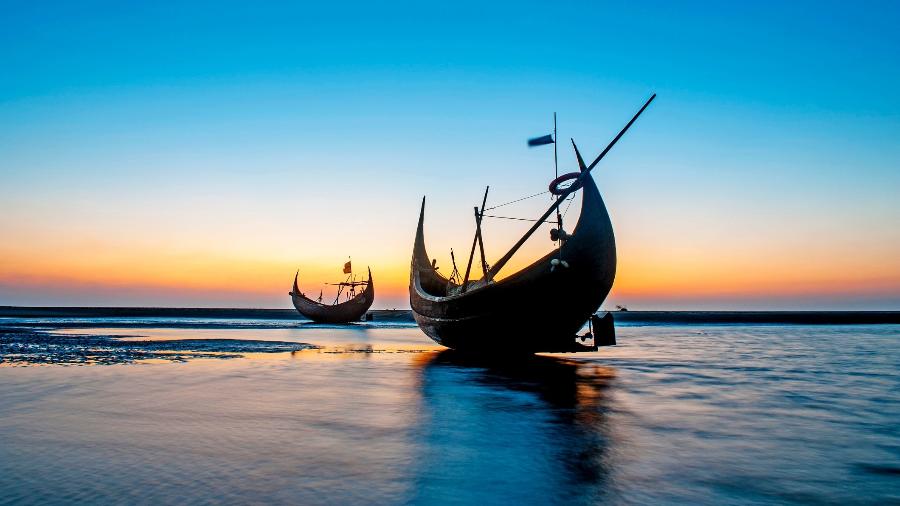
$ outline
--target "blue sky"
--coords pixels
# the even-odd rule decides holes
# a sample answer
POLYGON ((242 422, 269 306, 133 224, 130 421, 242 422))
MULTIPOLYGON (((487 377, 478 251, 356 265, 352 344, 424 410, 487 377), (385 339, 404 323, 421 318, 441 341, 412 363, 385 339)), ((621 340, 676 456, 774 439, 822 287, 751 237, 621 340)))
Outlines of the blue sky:
MULTIPOLYGON (((900 307, 900 175, 900 38, 896 29, 900 3, 761 2, 748 5, 710 3, 418 4, 145 3, 4 3, 0 32, 0 127, 0 234, 18 239, 0 248, 0 303, 215 305, 284 306, 279 270, 315 263, 314 282, 326 281, 325 265, 351 254, 389 273, 384 307, 403 305, 403 277, 419 197, 429 195, 429 248, 442 259, 471 240, 471 209, 488 183, 495 203, 541 190, 552 175, 547 150, 524 148, 524 138, 547 133, 553 111, 560 113, 560 138, 575 137, 588 157, 600 150, 652 91, 660 97, 596 172, 616 225, 622 266, 611 300, 645 308, 900 307), (231 299, 203 273, 172 263, 210 257, 236 289, 231 299), (107 274, 137 264, 184 271, 171 280, 152 268, 132 276, 107 274)), ((490 223, 489 248, 498 257, 520 230, 490 223)), ((522 255, 540 255, 550 243, 535 239, 522 255)), ((562 168, 575 166, 570 150, 560 149, 562 168)), ((522 215, 536 214, 542 202, 515 210, 522 215)))

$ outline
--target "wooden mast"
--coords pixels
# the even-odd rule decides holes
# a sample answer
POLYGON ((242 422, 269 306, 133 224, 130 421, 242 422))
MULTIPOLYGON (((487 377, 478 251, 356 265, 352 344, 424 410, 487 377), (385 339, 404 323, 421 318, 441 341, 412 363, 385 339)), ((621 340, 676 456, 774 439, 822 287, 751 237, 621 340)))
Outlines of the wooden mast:
POLYGON ((482 276, 486 275, 488 271, 483 241, 483 237, 480 226, 484 211, 484 203, 481 212, 479 213, 476 231, 480 252, 480 256, 482 267, 482 276))
POLYGON ((480 226, 486 203, 487 196, 489 191, 489 186, 487 186, 484 195, 480 212, 478 207, 474 208, 476 227, 475 238, 474 236, 462 287, 462 292, 466 291, 471 269, 471 265, 473 260, 476 244, 481 244, 481 252, 482 268, 485 274, 487 272, 480 226))

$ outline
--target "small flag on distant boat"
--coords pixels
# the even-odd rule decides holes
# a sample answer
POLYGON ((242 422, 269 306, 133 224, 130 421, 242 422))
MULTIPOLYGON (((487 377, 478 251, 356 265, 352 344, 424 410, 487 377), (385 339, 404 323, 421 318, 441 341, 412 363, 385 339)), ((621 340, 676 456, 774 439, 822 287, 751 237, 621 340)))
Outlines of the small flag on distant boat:
POLYGON ((351 262, 349 261, 345 263, 343 269, 343 273, 348 274, 352 273, 351 262))
POLYGON ((554 143, 553 135, 549 134, 544 136, 530 139, 528 141, 528 146, 531 147, 539 146, 554 143))

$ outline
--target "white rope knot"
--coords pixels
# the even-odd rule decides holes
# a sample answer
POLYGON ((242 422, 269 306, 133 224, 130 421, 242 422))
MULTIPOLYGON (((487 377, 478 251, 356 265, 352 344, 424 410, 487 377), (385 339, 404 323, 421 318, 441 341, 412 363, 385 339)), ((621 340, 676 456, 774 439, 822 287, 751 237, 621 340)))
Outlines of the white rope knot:
POLYGON ((568 268, 569 268, 569 263, 564 260, 553 258, 550 263, 551 265, 551 272, 554 272, 557 267, 568 268))

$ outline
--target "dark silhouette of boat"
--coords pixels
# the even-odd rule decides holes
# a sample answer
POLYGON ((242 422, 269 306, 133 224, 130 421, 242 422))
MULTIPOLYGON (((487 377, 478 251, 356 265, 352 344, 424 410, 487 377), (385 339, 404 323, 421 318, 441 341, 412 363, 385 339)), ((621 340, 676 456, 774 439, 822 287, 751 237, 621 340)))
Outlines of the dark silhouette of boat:
POLYGON ((372 278, 371 269, 368 269, 368 281, 347 281, 340 283, 334 283, 340 288, 334 304, 322 304, 320 295, 318 302, 307 297, 298 289, 298 273, 295 277, 292 290, 289 294, 295 307, 299 313, 316 322, 325 323, 347 323, 361 320, 374 301, 374 286, 372 278), (343 288, 347 288, 352 291, 344 302, 339 301, 343 288), (357 293, 356 289, 365 286, 357 293))
MULTIPOLYGON (((422 330, 439 344, 461 351, 490 352, 564 352, 596 350, 597 341, 590 347, 575 343, 576 334, 597 310, 608 294, 614 282, 616 269, 616 247, 611 221, 603 200, 590 172, 652 101, 655 95, 648 101, 590 166, 585 166, 577 147, 573 144, 581 171, 556 178, 550 190, 560 197, 505 256, 489 269, 483 259, 484 277, 469 283, 469 267, 461 284, 453 275, 450 280, 441 275, 426 251, 424 232, 425 199, 423 198, 412 256, 409 293, 413 316, 422 330), (522 270, 496 282, 494 276, 525 241, 559 206, 569 195, 582 188, 582 205, 577 225, 571 235, 564 232, 557 212, 560 228, 551 231, 551 238, 559 241, 560 246, 522 270), (567 179, 575 181, 569 186, 560 190, 558 182, 567 179)), ((480 238, 480 218, 485 215, 483 204, 481 215, 476 207, 476 243, 480 238)), ((607 327, 612 330, 611 317, 607 327)))

